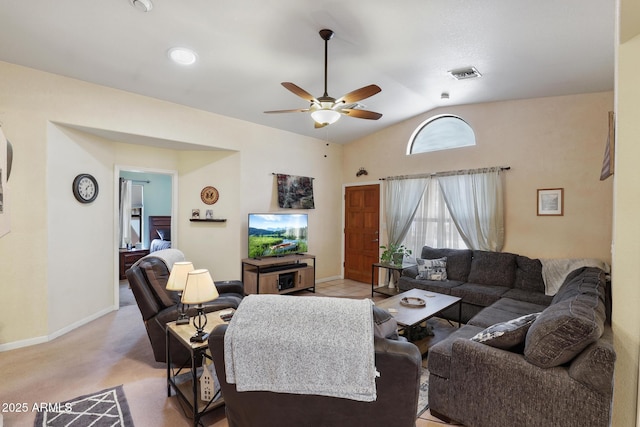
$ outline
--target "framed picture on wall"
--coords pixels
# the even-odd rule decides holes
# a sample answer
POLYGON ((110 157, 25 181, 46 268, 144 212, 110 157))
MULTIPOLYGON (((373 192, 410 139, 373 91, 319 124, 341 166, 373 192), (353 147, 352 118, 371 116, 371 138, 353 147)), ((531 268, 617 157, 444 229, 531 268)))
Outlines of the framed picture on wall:
POLYGON ((563 216, 563 188, 557 188, 553 189, 537 189, 537 216, 563 216))

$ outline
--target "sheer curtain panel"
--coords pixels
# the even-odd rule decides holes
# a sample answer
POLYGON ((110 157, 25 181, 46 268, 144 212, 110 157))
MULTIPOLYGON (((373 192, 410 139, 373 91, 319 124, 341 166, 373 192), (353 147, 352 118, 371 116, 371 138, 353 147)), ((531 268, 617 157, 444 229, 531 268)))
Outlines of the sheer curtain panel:
POLYGON ((387 178, 386 182, 385 197, 385 213, 388 241, 389 244, 400 244, 404 239, 411 225, 418 206, 431 177, 421 177, 408 179, 402 178, 387 178))
POLYGON ((472 249, 491 251, 501 251, 504 244, 504 222, 503 189, 500 167, 496 167, 443 176, 437 178, 450 214, 467 246, 472 249))
POLYGON ((120 179, 120 208, 119 212, 120 234, 120 248, 126 248, 131 242, 131 200, 132 182, 129 180, 120 179))

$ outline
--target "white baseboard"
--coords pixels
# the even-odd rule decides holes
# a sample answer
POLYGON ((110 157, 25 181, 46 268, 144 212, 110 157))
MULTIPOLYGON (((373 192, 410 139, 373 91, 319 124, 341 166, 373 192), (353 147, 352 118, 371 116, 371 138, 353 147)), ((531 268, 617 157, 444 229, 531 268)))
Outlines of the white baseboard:
POLYGON ((327 278, 318 279, 317 278, 316 283, 321 283, 335 280, 339 280, 343 278, 342 276, 338 275, 339 276, 325 277, 327 278))
POLYGON ((35 345, 45 343, 59 337, 80 327, 117 309, 112 306, 91 315, 46 336, 36 337, 18 341, 2 344, 0 344, 0 352, 8 351, 16 349, 35 345))

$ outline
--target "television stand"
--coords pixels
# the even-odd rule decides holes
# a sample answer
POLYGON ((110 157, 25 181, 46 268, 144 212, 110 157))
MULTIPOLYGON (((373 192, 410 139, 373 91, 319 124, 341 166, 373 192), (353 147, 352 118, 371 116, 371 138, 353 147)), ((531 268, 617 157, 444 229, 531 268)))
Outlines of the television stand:
POLYGON ((285 294, 302 290, 308 290, 315 293, 315 255, 305 254, 293 254, 284 256, 270 257, 264 257, 259 259, 251 258, 242 259, 242 281, 244 285, 245 294, 285 294))

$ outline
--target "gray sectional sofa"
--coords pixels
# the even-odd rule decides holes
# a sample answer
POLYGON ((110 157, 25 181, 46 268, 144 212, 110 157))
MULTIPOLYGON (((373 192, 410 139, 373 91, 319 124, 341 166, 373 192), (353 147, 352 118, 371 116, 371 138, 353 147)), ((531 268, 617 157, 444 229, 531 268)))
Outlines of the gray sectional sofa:
MULTIPOLYGON (((419 273, 417 266, 404 269, 398 281, 398 287, 401 292, 415 288, 455 296, 462 298, 462 322, 466 323, 484 308, 503 298, 509 298, 541 305, 549 305, 553 297, 545 294, 545 286, 542 276, 542 264, 540 260, 510 253, 493 252, 463 249, 441 249, 424 246, 420 258, 429 260, 446 258, 447 280, 428 280, 415 278, 419 273)), ((457 307, 443 313, 443 318, 458 321, 457 307)))
POLYGON ((610 422, 615 358, 609 317, 610 309, 608 284, 605 272, 599 268, 585 267, 572 271, 554 296, 545 296, 540 261, 512 254, 425 248, 422 256, 447 257, 447 281, 435 281, 411 278, 415 271, 407 271, 398 283, 401 290, 411 286, 462 297, 465 305, 466 324, 444 340, 431 347, 428 354, 429 384, 429 406, 433 415, 472 427, 503 425, 514 426, 607 426, 610 422), (484 272, 472 270, 483 265, 484 272), (509 286, 508 278, 514 279, 509 286))

